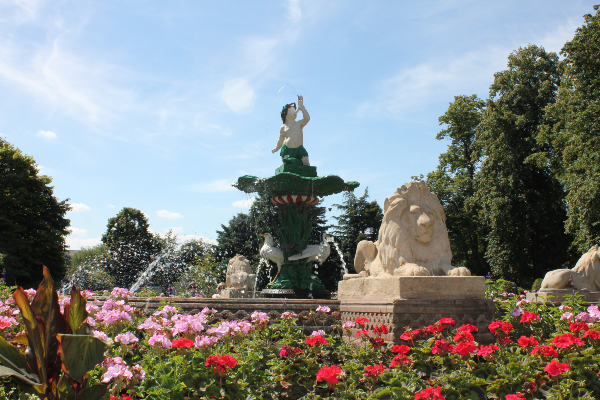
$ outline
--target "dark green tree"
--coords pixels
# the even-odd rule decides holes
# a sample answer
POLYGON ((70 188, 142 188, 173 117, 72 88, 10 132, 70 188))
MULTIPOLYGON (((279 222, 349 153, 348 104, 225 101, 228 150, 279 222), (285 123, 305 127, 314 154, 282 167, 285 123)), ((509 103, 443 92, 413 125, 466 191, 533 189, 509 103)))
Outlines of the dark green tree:
POLYGON ((106 269, 109 259, 107 250, 105 244, 100 244, 93 247, 83 248, 72 256, 70 266, 63 281, 71 283, 67 287, 70 291, 70 286, 74 286, 80 289, 92 290, 93 291, 112 290, 116 283, 115 278, 109 275, 106 269))
POLYGON ((541 142, 550 141, 554 147, 545 152, 541 162, 551 161, 560 180, 566 190, 567 214, 566 231, 574 236, 572 250, 580 255, 588 250, 592 245, 600 243, 600 16, 599 5, 594 6, 595 15, 588 14, 584 16, 585 24, 577 30, 574 38, 565 44, 561 52, 564 57, 562 80, 556 103, 548 106, 548 127, 537 140, 541 142))
POLYGON ((61 280, 65 273, 65 239, 71 222, 64 217, 69 209, 68 200, 59 201, 53 194, 50 177, 40 174, 33 158, 24 154, 4 139, 0 137, 0 255, 0 270, 6 269, 8 283, 11 284, 16 281, 19 286, 28 287, 36 286, 42 280, 42 264, 47 267, 56 281, 61 280))
POLYGON ((147 219, 141 211, 130 207, 124 207, 117 216, 109 219, 106 232, 102 237, 102 241, 106 246, 109 256, 109 261, 106 268, 108 273, 115 278, 117 285, 121 287, 130 287, 135 281, 140 272, 145 270, 161 249, 160 242, 150 233, 147 219))
POLYGON ((258 235, 253 228, 248 214, 239 213, 229 221, 228 225, 221 225, 222 230, 217 231, 217 244, 215 247, 215 263, 219 266, 220 272, 221 282, 225 282, 227 262, 237 254, 242 255, 252 262, 258 253, 259 249, 258 245, 260 237, 255 237, 258 235))
POLYGON ((338 226, 333 229, 333 234, 340 243, 347 266, 349 271, 354 271, 354 259, 358 243, 363 240, 369 240, 375 242, 378 238, 379 230, 383 217, 383 213, 381 208, 375 200, 369 202, 368 188, 366 188, 363 196, 357 197, 353 192, 345 192, 343 196, 343 203, 334 205, 337 209, 341 211, 340 215, 335 217, 338 226))
POLYGON ((485 241, 486 229, 480 220, 478 203, 474 200, 475 188, 474 182, 479 160, 474 154, 473 144, 485 102, 474 95, 470 96, 456 96, 445 114, 439 118, 440 125, 447 124, 446 128, 438 133, 436 139, 441 140, 449 138, 451 141, 446 152, 440 155, 437 169, 427 175, 427 183, 440 200, 444 208, 446 216, 446 223, 453 253, 453 265, 469 268, 474 275, 485 275, 489 271, 489 267, 484 257, 486 245, 485 241))
POLYGON ((481 166, 476 178, 476 198, 482 209, 482 216, 489 229, 486 257, 494 275, 529 286, 535 278, 543 276, 548 270, 559 268, 566 260, 569 240, 564 231, 564 222, 566 215, 562 186, 552 174, 548 165, 539 165, 532 156, 550 147, 548 143, 539 143, 536 139, 539 134, 545 107, 554 102, 560 81, 558 66, 558 56, 534 45, 514 51, 509 57, 507 70, 495 74, 494 82, 490 88, 490 97, 483 112, 474 146, 481 153, 474 156, 482 158, 481 166))

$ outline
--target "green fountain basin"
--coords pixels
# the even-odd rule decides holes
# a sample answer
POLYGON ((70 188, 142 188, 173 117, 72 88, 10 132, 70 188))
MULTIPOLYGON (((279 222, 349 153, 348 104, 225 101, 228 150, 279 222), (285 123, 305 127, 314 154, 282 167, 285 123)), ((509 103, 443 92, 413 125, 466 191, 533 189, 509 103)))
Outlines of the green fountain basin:
POLYGON ((351 191, 358 187, 359 183, 354 181, 346 182, 337 175, 328 175, 320 177, 309 177, 287 172, 281 172, 274 176, 267 178, 259 178, 254 176, 246 175, 239 178, 237 182, 232 185, 245 193, 258 193, 261 195, 273 196, 292 195, 315 196, 322 197, 347 191, 351 191))

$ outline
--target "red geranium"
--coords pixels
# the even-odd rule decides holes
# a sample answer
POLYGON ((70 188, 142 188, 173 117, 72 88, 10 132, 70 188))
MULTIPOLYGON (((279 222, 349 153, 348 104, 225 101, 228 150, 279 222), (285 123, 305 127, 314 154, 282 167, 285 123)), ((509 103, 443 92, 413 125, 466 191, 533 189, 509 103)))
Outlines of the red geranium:
POLYGON ((410 351, 410 347, 405 345, 394 345, 391 350, 392 352, 397 353, 405 354, 409 352, 410 351))
POLYGON ((521 318, 520 323, 531 324, 532 321, 541 319, 540 318, 540 316, 532 312, 526 311, 524 311, 521 318))
POLYGON ((583 334, 583 338, 589 338, 595 340, 600 339, 600 332, 593 330, 589 329, 591 330, 586 331, 584 335, 583 334))
POLYGON ((567 348, 573 344, 580 346, 584 345, 584 341, 578 337, 577 337, 570 333, 566 333, 561 335, 556 336, 551 342, 557 348, 562 349, 567 348))
POLYGON ((517 400, 524 399, 526 398, 522 396, 524 396, 523 393, 518 393, 514 394, 510 394, 505 396, 505 400, 517 400))
POLYGON ((554 377, 555 377, 561 374, 561 373, 569 371, 570 368, 568 364, 564 364, 559 362, 555 360, 552 360, 544 369, 545 372, 554 377))
POLYGON ((400 334, 400 339, 407 341, 412 341, 415 337, 421 333, 422 332, 418 329, 413 330, 407 329, 401 336, 400 334))
POLYGON ((415 394, 414 400, 424 399, 427 400, 445 400, 445 399, 441 394, 441 386, 440 388, 439 386, 435 388, 431 387, 420 391, 415 394))
POLYGON ((384 324, 380 325, 382 326, 375 326, 372 331, 376 334, 378 335, 387 334, 389 333, 389 331, 388 327, 384 324))
POLYGON ((378 377, 381 373, 383 373, 386 368, 381 364, 374 366, 366 366, 365 369, 364 376, 374 378, 378 377))
POLYGON ((465 332, 474 333, 478 332, 478 328, 476 326, 469 324, 464 324, 457 328, 458 331, 465 332))
POLYGON ((303 353, 302 349, 294 347, 286 346, 284 346, 281 350, 279 354, 280 357, 294 357, 299 354, 303 353))
POLYGON ((314 335, 316 336, 311 336, 307 337, 305 343, 309 345, 320 345, 318 344, 328 345, 329 343, 328 341, 321 336, 319 335, 314 335))
POLYGON ((370 321, 369 320, 369 319, 361 317, 359 317, 355 319, 355 324, 360 325, 358 326, 363 326, 370 321))
POLYGON ((435 354, 439 354, 442 356, 444 356, 451 352, 454 346, 443 339, 439 339, 434 342, 434 346, 432 348, 432 353, 435 354))
POLYGON ((226 368, 233 368, 237 364, 237 360, 233 357, 229 355, 224 355, 220 356, 210 355, 207 359, 205 366, 212 366, 215 374, 221 378, 225 376, 227 371, 226 368))
POLYGON ((134 399, 130 396, 126 394, 122 394, 120 398, 112 395, 110 396, 110 400, 132 400, 134 399))
POLYGON ((370 331, 365 329, 361 329, 357 331, 356 336, 356 337, 360 337, 362 335, 367 335, 370 331))
POLYGON ((454 347, 452 351, 453 353, 457 353, 462 356, 466 356, 469 355, 474 352, 477 351, 477 346, 470 342, 460 342, 454 347))
POLYGON ((318 383, 323 380, 327 382, 329 388, 332 388, 338 383, 340 375, 344 374, 343 373, 341 368, 335 365, 327 367, 323 367, 318 371, 316 379, 318 383))
POLYGON ((437 325, 441 326, 444 329, 455 325, 455 321, 451 318, 443 318, 437 322, 437 325))
POLYGON ((557 358, 558 356, 558 352, 552 347, 547 345, 543 345, 541 346, 537 346, 532 349, 531 353, 532 355, 539 354, 544 357, 557 358))
POLYGON ((392 358, 391 362, 390 367, 393 368, 396 366, 401 366, 410 364, 413 362, 410 358, 403 354, 399 354, 392 358))
POLYGON ((192 340, 185 338, 181 338, 172 341, 172 347, 174 348, 178 348, 182 347, 186 348, 190 348, 194 346, 194 342, 192 340))
POLYGON ((441 332, 443 329, 443 327, 438 325, 429 325, 424 327, 420 330, 425 334, 428 335, 432 335, 436 333, 441 332))
POLYGON ((475 340, 474 339, 473 335, 469 332, 458 331, 453 338, 455 341, 460 342, 472 342, 475 340))
POLYGON ((570 322, 569 325, 569 330, 573 332, 578 331, 588 331, 589 329, 588 325, 585 323, 576 323, 570 322))
POLYGON ((477 354, 479 356, 485 357, 489 356, 495 351, 499 350, 499 347, 495 345, 490 345, 488 346, 480 346, 480 347, 477 354))
POLYGON ((525 348, 529 346, 535 346, 539 344, 539 342, 533 337, 531 337, 521 336, 517 341, 520 347, 525 348))
POLYGON ((493 321, 488 327, 488 328, 494 336, 499 337, 503 337, 506 335, 508 335, 513 328, 513 325, 500 320, 496 320, 498 321, 493 321))

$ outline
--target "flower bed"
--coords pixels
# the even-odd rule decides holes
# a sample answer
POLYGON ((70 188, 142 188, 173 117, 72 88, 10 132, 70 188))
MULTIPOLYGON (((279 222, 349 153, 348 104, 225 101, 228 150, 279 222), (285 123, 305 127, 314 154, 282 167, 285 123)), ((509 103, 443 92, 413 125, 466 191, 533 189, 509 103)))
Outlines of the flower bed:
MULTIPOLYGON (((216 310, 206 309, 193 315, 185 315, 166 301, 161 308, 149 316, 129 304, 130 292, 116 287, 102 304, 95 302, 92 292, 83 291, 89 315, 86 319, 95 336, 110 344, 109 353, 105 360, 85 375, 83 387, 101 383, 109 387, 104 399, 182 399, 191 398, 268 399, 291 398, 321 399, 326 398, 361 399, 441 399, 600 398, 599 364, 600 312, 597 306, 584 306, 574 297, 561 306, 529 303, 522 296, 494 294, 498 309, 505 311, 503 320, 492 321, 488 328, 498 341, 492 345, 480 345, 472 339, 477 328, 471 325, 456 326, 454 319, 444 318, 432 325, 406 330, 402 336, 405 344, 389 345, 381 339, 389 328, 382 324, 369 330, 364 328, 368 321, 363 319, 345 323, 329 335, 319 328, 307 335, 296 324, 297 315, 288 311, 278 320, 270 320, 266 313, 254 312, 250 321, 224 321, 208 324, 216 310), (352 346, 343 337, 356 329, 365 346, 352 346)), ((12 298, 5 298, 0 307, 0 329, 4 338, 25 349, 24 345, 18 345, 18 334, 24 329, 19 310, 12 298)), ((26 386, 6 376, 0 389, 0 398, 24 399, 26 386)), ((320 307, 308 315, 320 327, 332 313, 327 307, 320 307)), ((25 292, 31 302, 37 294, 33 289, 25 292)), ((62 312, 71 299, 59 299, 62 312)))

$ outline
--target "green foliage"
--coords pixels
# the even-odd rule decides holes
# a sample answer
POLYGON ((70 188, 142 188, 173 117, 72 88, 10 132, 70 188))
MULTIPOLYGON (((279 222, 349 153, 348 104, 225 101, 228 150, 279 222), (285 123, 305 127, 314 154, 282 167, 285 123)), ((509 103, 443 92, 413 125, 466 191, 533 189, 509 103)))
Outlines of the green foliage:
POLYGON ((427 183, 433 192, 438 196, 446 214, 446 224, 453 254, 453 265, 469 268, 474 275, 484 275, 489 271, 489 267, 484 257, 486 247, 485 236, 487 234, 485 225, 481 222, 480 208, 474 197, 475 191, 474 183, 477 167, 480 161, 474 154, 473 144, 485 102, 481 100, 475 95, 469 96, 456 96, 445 114, 439 118, 440 124, 446 124, 447 128, 439 132, 436 138, 442 140, 448 138, 452 140, 446 152, 440 155, 437 169, 427 175, 427 183))
POLYGON ((375 242, 378 238, 379 230, 383 217, 383 212, 381 208, 375 200, 370 202, 366 199, 370 197, 366 188, 363 196, 357 198, 352 192, 345 192, 343 196, 343 203, 334 205, 342 213, 338 216, 334 217, 338 224, 332 232, 340 242, 344 257, 347 262, 348 269, 353 270, 356 248, 359 242, 363 240, 369 240, 375 242))
POLYGON ((31 287, 41 279, 41 268, 42 264, 49 268, 57 279, 61 279, 65 272, 65 240, 70 222, 65 216, 69 209, 68 200, 59 201, 53 194, 50 177, 39 174, 34 158, 22 154, 20 150, 13 146, 0 137, 0 252, 3 256, 0 262, 0 270, 6 269, 8 281, 17 283, 25 287, 31 287))
POLYGON ((223 277, 226 271, 223 271, 221 265, 215 261, 213 254, 210 252, 206 252, 201 256, 197 257, 194 264, 185 272, 180 276, 178 281, 173 286, 181 296, 187 297, 193 294, 189 287, 192 282, 196 284, 197 290, 209 298, 216 293, 216 288, 219 283, 224 281, 223 277))
POLYGON ((103 396, 107 388, 100 384, 84 387, 83 383, 86 373, 104 360, 104 353, 109 348, 104 342, 90 335, 91 330, 86 321, 88 314, 86 310, 86 301, 76 289, 71 290, 70 304, 65 305, 64 316, 60 310, 57 294, 49 270, 44 267, 43 272, 44 279, 38 288, 35 296, 30 305, 28 296, 22 288, 18 288, 13 295, 15 302, 19 308, 25 325, 26 339, 22 337, 21 342, 28 346, 24 354, 0 336, 0 375, 13 377, 23 386, 45 399, 52 400, 96 400, 103 396))
POLYGON ((585 24, 577 30, 574 38, 565 44, 561 52, 564 57, 562 80, 556 103, 548 107, 547 128, 538 136, 538 141, 550 141, 553 145, 553 150, 543 153, 552 163, 561 182, 566 189, 567 215, 566 230, 574 236, 573 247, 579 254, 587 252, 591 246, 600 243, 600 78, 600 20, 599 6, 594 6, 595 15, 588 14, 584 16, 585 24))
POLYGON ((482 158, 481 166, 476 178, 476 201, 480 204, 484 223, 489 226, 486 255, 494 275, 529 285, 538 277, 550 270, 559 268, 567 259, 569 238, 563 233, 566 216, 562 187, 546 165, 539 165, 532 156, 550 147, 549 143, 539 143, 537 139, 546 106, 553 103, 560 80, 558 68, 558 56, 534 45, 512 52, 509 58, 508 69, 495 74, 495 79, 490 88, 490 98, 483 113, 473 147, 479 151, 475 156, 482 158))
POLYGON ((160 251, 160 244, 154 236, 150 233, 147 219, 141 211, 133 208, 126 207, 121 210, 117 216, 109 219, 106 233, 101 237, 109 255, 109 261, 106 266, 106 270, 110 275, 115 277, 117 286, 122 287, 129 287, 135 282, 137 275, 148 267, 154 255, 160 251))

